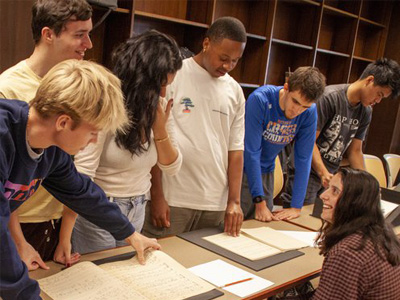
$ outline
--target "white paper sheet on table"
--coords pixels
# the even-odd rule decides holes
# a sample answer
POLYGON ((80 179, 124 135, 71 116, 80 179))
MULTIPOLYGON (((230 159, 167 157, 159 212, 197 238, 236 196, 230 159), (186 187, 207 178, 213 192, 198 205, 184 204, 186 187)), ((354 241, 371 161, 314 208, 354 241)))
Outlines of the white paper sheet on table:
POLYGON ((398 207, 398 204, 390 202, 383 200, 380 201, 381 207, 381 209, 384 216, 386 219, 389 216, 392 211, 398 207))
POLYGON ((299 240, 302 241, 307 244, 311 247, 314 247, 314 243, 317 236, 318 236, 318 232, 308 231, 288 231, 280 230, 278 231, 294 238, 299 240))
POLYGON ((196 266, 188 269, 189 270, 198 276, 214 285, 223 289, 240 297, 245 297, 264 289, 274 284, 274 283, 234 266, 219 259, 196 266), (253 278, 250 280, 225 287, 225 285, 239 281, 248 278, 253 278))

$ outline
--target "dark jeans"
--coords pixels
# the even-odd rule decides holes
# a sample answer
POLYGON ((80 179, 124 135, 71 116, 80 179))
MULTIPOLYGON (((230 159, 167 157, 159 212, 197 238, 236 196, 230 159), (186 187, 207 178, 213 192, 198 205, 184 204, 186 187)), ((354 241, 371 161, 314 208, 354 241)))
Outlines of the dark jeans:
POLYGON ((21 223, 22 231, 26 240, 40 255, 43 261, 52 260, 57 246, 59 241, 59 235, 61 223, 61 219, 54 220, 40 223, 21 223))

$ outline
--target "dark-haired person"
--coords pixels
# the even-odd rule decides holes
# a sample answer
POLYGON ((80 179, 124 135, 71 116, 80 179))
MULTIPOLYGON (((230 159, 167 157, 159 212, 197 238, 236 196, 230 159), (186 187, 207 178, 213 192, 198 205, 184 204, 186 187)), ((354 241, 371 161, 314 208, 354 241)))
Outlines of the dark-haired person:
MULTIPOLYGON (((242 23, 233 17, 223 17, 215 21, 210 27, 203 42, 203 50, 192 58, 185 59, 182 68, 177 74, 175 80, 167 91, 174 100, 172 111, 175 120, 178 144, 183 156, 182 169, 174 176, 162 176, 165 199, 161 189, 161 183, 157 182, 152 190, 150 205, 146 209, 146 215, 143 233, 149 236, 158 236, 173 235, 206 227, 219 226, 225 219, 225 231, 232 235, 238 235, 244 217, 240 207, 240 192, 243 164, 244 112, 245 99, 241 87, 228 73, 234 69, 244 50, 246 43, 246 32, 242 23)), ((159 181, 160 177, 154 176, 159 181)))
MULTIPOLYGON (((362 144, 371 121, 372 111, 372 106, 380 103, 382 99, 390 96, 397 97, 400 90, 400 66, 393 60, 382 58, 368 65, 358 80, 351 84, 343 84, 327 86, 323 95, 317 103, 318 120, 316 138, 313 152, 312 167, 304 203, 314 203, 318 196, 328 184, 333 175, 339 167, 344 155, 348 158, 350 167, 357 169, 365 169, 362 148, 362 144)), ((291 159, 288 165, 289 180, 282 197, 284 205, 290 205, 292 192, 294 194, 293 181, 294 164, 291 159)))
MULTIPOLYGON (((38 87, 44 76, 50 69, 58 63, 67 59, 83 59, 86 50, 93 48, 89 34, 92 29, 92 9, 86 0, 38 0, 33 3, 31 27, 35 46, 31 56, 5 71, 0 76, 0 98, 17 99, 29 102, 34 98, 38 87)), ((39 188, 30 200, 13 213, 10 220, 10 231, 16 244, 21 258, 30 270, 47 267, 43 261, 53 260, 66 264, 70 264, 79 260, 80 255, 76 253, 71 254, 70 236, 63 236, 64 230, 59 228, 66 226, 74 220, 72 211, 65 207, 43 188, 39 188)))
POLYGON ((325 78, 317 68, 309 67, 299 67, 290 76, 287 83, 281 86, 266 85, 257 89, 251 94, 246 102, 244 168, 245 173, 242 190, 242 208, 246 218, 254 218, 261 221, 266 221, 298 218, 301 210, 311 167, 312 151, 315 139, 317 120, 316 102, 323 93, 325 86, 325 78), (275 160, 280 151, 294 140, 294 158, 296 165, 295 182, 292 203, 291 207, 283 209, 272 214, 275 160))
MULTIPOLYGON (((89 146, 75 156, 75 165, 80 172, 89 176, 103 189, 110 201, 116 203, 127 217, 138 232, 142 229, 144 220, 146 204, 150 197, 151 177, 150 171, 156 163, 164 173, 170 176, 175 175, 180 169, 182 162, 182 156, 176 146, 172 115, 170 115, 172 99, 167 102, 164 98, 160 98, 161 89, 169 85, 182 65, 179 48, 173 39, 159 32, 152 30, 131 38, 118 47, 113 53, 114 73, 121 79, 125 102, 130 118, 130 126, 125 132, 116 134, 100 132, 97 143, 89 146)), ((73 250, 82 254, 101 250, 118 246, 125 245, 125 241, 118 241, 107 231, 91 223, 82 216, 78 215, 72 236, 72 242, 73 250)))
POLYGON ((327 190, 320 195, 323 202, 323 210, 321 216, 324 221, 318 241, 321 252, 325 257, 319 285, 312 299, 372 299, 376 300, 391 299, 398 299, 400 292, 400 244, 391 227, 385 221, 380 208, 380 191, 378 181, 371 175, 365 171, 343 168, 330 180, 327 190))

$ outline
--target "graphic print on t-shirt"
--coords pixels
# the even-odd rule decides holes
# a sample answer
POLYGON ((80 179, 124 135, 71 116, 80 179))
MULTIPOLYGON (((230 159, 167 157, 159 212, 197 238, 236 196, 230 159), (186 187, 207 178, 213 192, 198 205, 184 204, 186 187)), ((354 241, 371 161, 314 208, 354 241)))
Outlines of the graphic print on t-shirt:
POLYGON ((359 120, 349 118, 336 114, 327 128, 321 132, 321 134, 317 142, 322 158, 332 163, 338 164, 342 159, 344 153, 350 144, 358 129, 359 125, 359 120), (345 140, 343 132, 346 133, 347 140, 345 140))
POLYGON ((290 121, 279 120, 275 121, 271 121, 267 124, 266 128, 263 133, 263 136, 265 140, 271 143, 276 144, 280 144, 285 145, 291 142, 295 136, 297 125, 298 124, 292 124, 292 122, 290 121))
POLYGON ((13 183, 9 181, 6 182, 4 186, 5 189, 4 196, 7 200, 24 201, 34 194, 39 187, 42 181, 42 179, 35 179, 31 181, 29 185, 25 185, 13 183))
POLYGON ((191 99, 187 97, 186 97, 181 100, 180 104, 183 104, 184 105, 184 109, 181 111, 184 113, 189 113, 191 112, 190 107, 194 107, 194 105, 191 99))

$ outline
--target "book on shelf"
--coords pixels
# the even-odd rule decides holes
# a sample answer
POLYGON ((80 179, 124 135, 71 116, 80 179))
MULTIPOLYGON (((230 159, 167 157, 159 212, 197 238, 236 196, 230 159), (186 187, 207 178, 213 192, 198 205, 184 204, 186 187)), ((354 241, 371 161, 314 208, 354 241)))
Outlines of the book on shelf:
POLYGON ((292 250, 308 247, 308 244, 268 227, 261 227, 257 228, 248 229, 242 228, 241 230, 242 234, 237 237, 230 236, 224 233, 203 237, 207 241, 217 245, 250 260, 257 260, 277 254, 292 250))
MULTIPOLYGON (((65 300, 69 299, 80 300, 172 300, 180 300, 207 293, 215 289, 213 286, 202 279, 196 276, 162 251, 150 251, 146 253, 146 265, 140 265, 135 255, 132 259, 103 264, 98 266, 89 261, 81 262, 67 269, 56 274, 39 280, 40 287, 48 296, 55 300, 65 300)), ((201 299, 211 299, 205 297, 201 299)))

